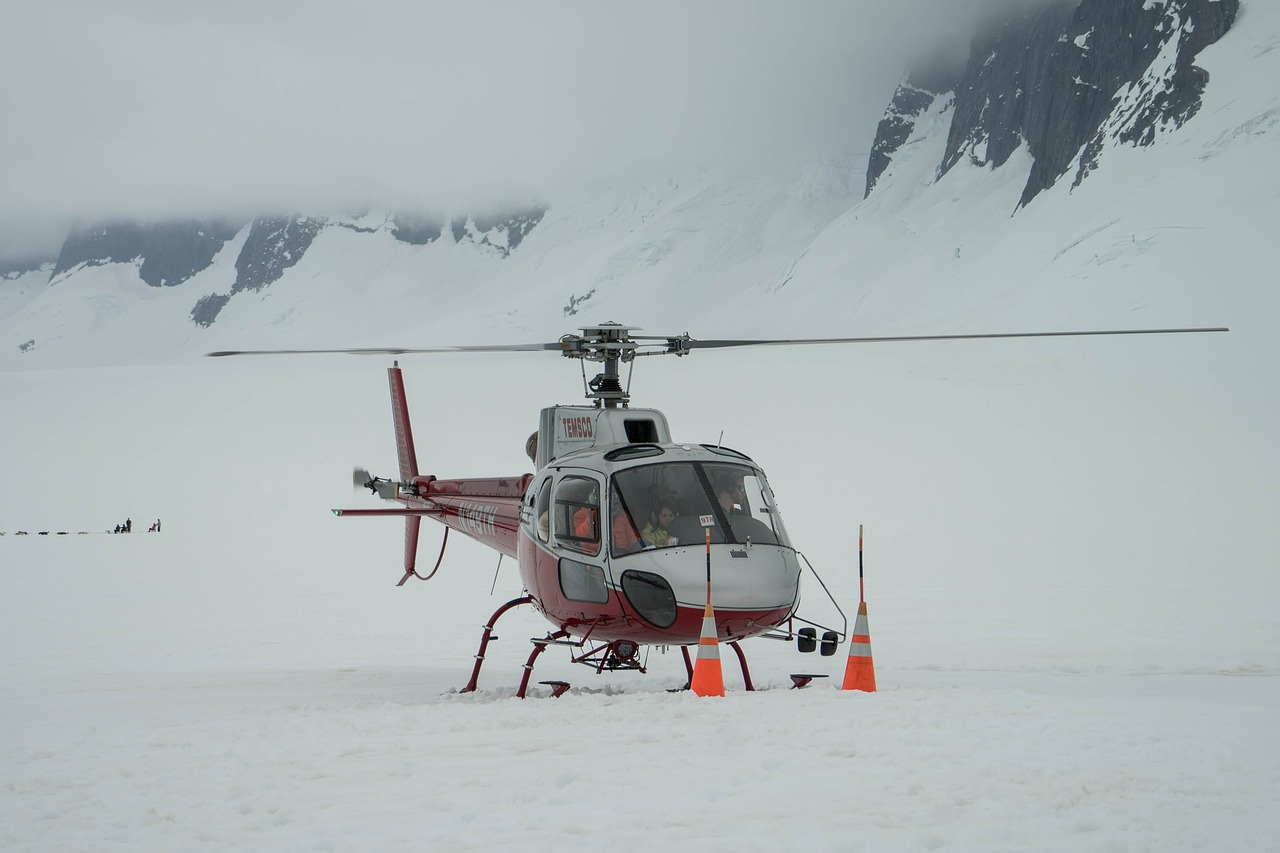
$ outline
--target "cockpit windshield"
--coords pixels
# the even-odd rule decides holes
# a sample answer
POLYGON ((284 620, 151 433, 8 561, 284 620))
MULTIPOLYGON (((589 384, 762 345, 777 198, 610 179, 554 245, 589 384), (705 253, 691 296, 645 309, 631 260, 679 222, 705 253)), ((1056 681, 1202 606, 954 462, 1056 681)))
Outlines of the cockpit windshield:
POLYGON ((703 544, 708 530, 714 543, 790 545, 764 475, 750 466, 732 463, 687 461, 646 465, 619 472, 612 477, 610 514, 611 552, 614 558, 643 549, 703 544))

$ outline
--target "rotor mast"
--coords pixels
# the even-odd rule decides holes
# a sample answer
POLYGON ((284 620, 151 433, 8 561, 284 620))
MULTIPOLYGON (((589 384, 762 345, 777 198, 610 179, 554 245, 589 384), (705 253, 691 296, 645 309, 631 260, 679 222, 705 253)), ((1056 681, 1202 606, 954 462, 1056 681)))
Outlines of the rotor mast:
POLYGON ((602 371, 586 383, 586 396, 594 401, 597 407, 609 408, 628 407, 630 398, 629 391, 622 386, 620 364, 633 362, 638 345, 629 333, 635 328, 610 322, 593 326, 581 327, 582 335, 567 335, 560 340, 562 353, 565 357, 602 363, 602 371))

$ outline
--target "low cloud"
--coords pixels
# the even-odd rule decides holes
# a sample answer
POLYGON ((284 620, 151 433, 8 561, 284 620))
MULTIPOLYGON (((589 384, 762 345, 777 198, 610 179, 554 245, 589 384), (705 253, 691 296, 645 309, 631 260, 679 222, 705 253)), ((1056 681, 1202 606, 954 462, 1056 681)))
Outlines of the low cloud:
POLYGON ((6 4, 0 18, 7 45, 0 57, 0 108, 7 129, 0 136, 0 253, 39 243, 35 234, 78 218, 169 216, 275 208, 332 209, 370 204, 448 210, 512 199, 547 198, 582 181, 729 160, 865 152, 894 84, 922 50, 956 49, 986 2, 958 0, 832 1, 791 3, 732 2, 346 3, 186 5, 165 2, 6 4))

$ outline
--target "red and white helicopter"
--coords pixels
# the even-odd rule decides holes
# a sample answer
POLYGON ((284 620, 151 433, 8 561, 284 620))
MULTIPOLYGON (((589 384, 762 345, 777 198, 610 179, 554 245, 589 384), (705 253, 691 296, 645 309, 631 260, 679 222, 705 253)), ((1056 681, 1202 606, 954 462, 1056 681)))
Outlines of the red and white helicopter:
MULTIPOLYGON (((381 478, 357 469, 354 482, 397 507, 332 510, 337 516, 404 516, 404 577, 431 578, 416 569, 421 520, 425 516, 517 560, 525 594, 501 605, 486 622, 472 674, 463 692, 474 691, 497 620, 512 608, 531 604, 555 629, 534 642, 517 694, 524 697, 536 658, 551 644, 569 647, 572 660, 600 670, 646 670, 639 654, 644 646, 678 646, 692 678, 688 646, 699 644, 709 573, 715 567, 711 597, 719 639, 735 650, 747 690, 754 689, 739 641, 757 636, 797 640, 801 652, 819 647, 817 628, 822 628, 821 653, 832 655, 847 636, 847 620, 839 631, 797 617, 802 569, 811 567, 789 538, 764 471, 746 454, 717 445, 674 441, 666 417, 657 409, 632 407, 619 370, 643 355, 687 355, 695 349, 777 345, 1215 332, 1226 328, 1117 330, 790 340, 697 340, 688 336, 639 336, 635 328, 608 322, 546 344, 328 350, 226 351, 211 356, 308 353, 405 354, 452 352, 549 351, 581 361, 588 405, 545 407, 526 447, 536 472, 505 477, 442 479, 419 470, 402 375, 397 363, 388 370, 399 470, 397 478, 381 478), (585 362, 600 362, 602 371, 587 382, 585 362)), ((556 696, 569 686, 563 682, 548 682, 556 696)))

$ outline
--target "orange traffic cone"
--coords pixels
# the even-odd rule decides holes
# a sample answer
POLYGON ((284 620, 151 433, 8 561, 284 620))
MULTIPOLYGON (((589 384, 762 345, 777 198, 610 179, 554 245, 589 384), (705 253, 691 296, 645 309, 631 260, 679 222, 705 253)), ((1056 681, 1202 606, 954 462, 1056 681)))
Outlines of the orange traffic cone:
POLYGON ((876 692, 874 669, 869 633, 866 603, 861 600, 858 611, 843 682, 841 690, 858 690, 868 692, 876 692))
POLYGON ((692 691, 699 696, 713 696, 724 697, 725 691, 718 645, 717 630, 712 606, 709 599, 705 609, 698 650, 690 685, 692 691))

